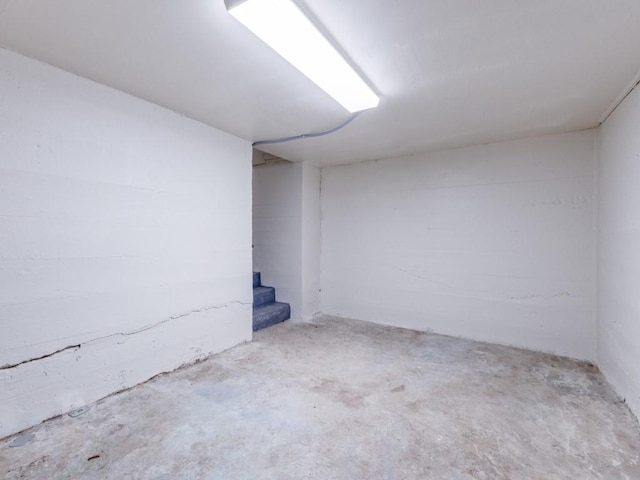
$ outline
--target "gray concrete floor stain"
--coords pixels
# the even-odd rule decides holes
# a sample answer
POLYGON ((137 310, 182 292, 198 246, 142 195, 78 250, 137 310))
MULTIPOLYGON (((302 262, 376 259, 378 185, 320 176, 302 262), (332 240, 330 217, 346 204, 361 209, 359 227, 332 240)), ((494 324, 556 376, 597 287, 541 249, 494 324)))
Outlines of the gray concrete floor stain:
POLYGON ((62 416, 34 427, 35 439, 20 448, 9 448, 10 437, 0 444, 0 477, 6 479, 385 479, 491 480, 498 479, 640 479, 640 427, 624 403, 610 389, 596 368, 586 363, 523 350, 347 320, 325 317, 310 323, 284 323, 255 334, 254 341, 98 402, 84 415, 74 418, 62 416))

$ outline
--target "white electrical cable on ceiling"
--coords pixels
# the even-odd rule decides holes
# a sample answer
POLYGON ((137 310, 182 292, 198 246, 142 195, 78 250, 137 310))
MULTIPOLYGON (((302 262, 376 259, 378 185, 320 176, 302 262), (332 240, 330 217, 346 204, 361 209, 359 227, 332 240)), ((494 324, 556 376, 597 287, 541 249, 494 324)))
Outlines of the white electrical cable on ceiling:
POLYGON ((361 111, 354 113, 345 121, 337 126, 327 130, 319 132, 302 134, 294 136, 272 139, 257 141, 252 144, 254 147, 262 145, 271 144, 283 143, 297 140, 320 137, 333 133, 345 127, 350 123, 363 112, 361 111))

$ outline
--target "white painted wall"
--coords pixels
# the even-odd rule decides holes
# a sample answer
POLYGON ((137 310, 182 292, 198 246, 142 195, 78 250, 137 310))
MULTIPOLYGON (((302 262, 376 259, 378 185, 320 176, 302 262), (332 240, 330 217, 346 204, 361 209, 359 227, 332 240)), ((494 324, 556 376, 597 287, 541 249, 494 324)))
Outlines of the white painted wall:
POLYGON ((636 416, 640 417, 640 90, 636 89, 618 108, 601 128, 598 189, 599 193, 598 320, 598 365, 612 385, 624 398, 636 416))
POLYGON ((253 180, 253 260, 254 270, 262 272, 262 284, 275 287, 277 300, 291 304, 291 320, 309 319, 320 311, 320 169, 316 166, 300 163, 260 164, 254 167, 253 180))
POLYGON ((276 300, 291 304, 291 319, 297 320, 302 318, 302 228, 302 164, 298 163, 263 164, 253 168, 253 270, 261 272, 263 285, 276 287, 276 300))
POLYGON ((0 368, 0 438, 154 376, 251 338, 251 150, 248 143, 159 107, 0 48, 0 368))
POLYGON ((322 169, 322 313, 512 345, 590 360, 595 358, 595 281, 594 130, 577 133, 541 137, 414 156, 322 169))
POLYGON ((321 241, 321 177, 319 168, 309 164, 303 164, 302 177, 302 285, 303 310, 302 315, 304 319, 311 319, 320 312, 320 263, 321 241))

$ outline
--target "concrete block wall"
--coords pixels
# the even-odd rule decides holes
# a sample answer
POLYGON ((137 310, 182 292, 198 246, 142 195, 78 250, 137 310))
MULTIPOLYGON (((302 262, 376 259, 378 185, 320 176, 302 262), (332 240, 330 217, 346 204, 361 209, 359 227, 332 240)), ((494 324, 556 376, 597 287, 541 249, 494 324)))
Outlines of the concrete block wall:
POLYGON ((322 169, 322 214, 321 309, 323 313, 516 346, 590 360, 595 360, 595 243, 594 152, 595 131, 541 137, 412 156, 322 169))
POLYGON ((601 128, 600 136, 598 188, 599 233, 598 238, 598 303, 597 362, 604 374, 638 417, 640 417, 640 90, 636 89, 622 103, 601 128))
POLYGON ((251 146, 246 142, 162 108, 0 48, 0 290, 0 437, 10 434, 210 354, 251 339, 251 146))

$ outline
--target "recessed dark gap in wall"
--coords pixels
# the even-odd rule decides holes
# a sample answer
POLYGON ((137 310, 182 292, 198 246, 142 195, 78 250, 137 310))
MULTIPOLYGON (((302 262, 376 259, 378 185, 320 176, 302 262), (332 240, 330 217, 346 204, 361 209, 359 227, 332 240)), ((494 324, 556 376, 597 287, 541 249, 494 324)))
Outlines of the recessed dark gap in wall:
POLYGON ((293 163, 291 161, 281 157, 262 151, 258 149, 254 148, 253 151, 253 159, 252 163, 254 167, 257 166, 278 164, 285 163, 293 163))

